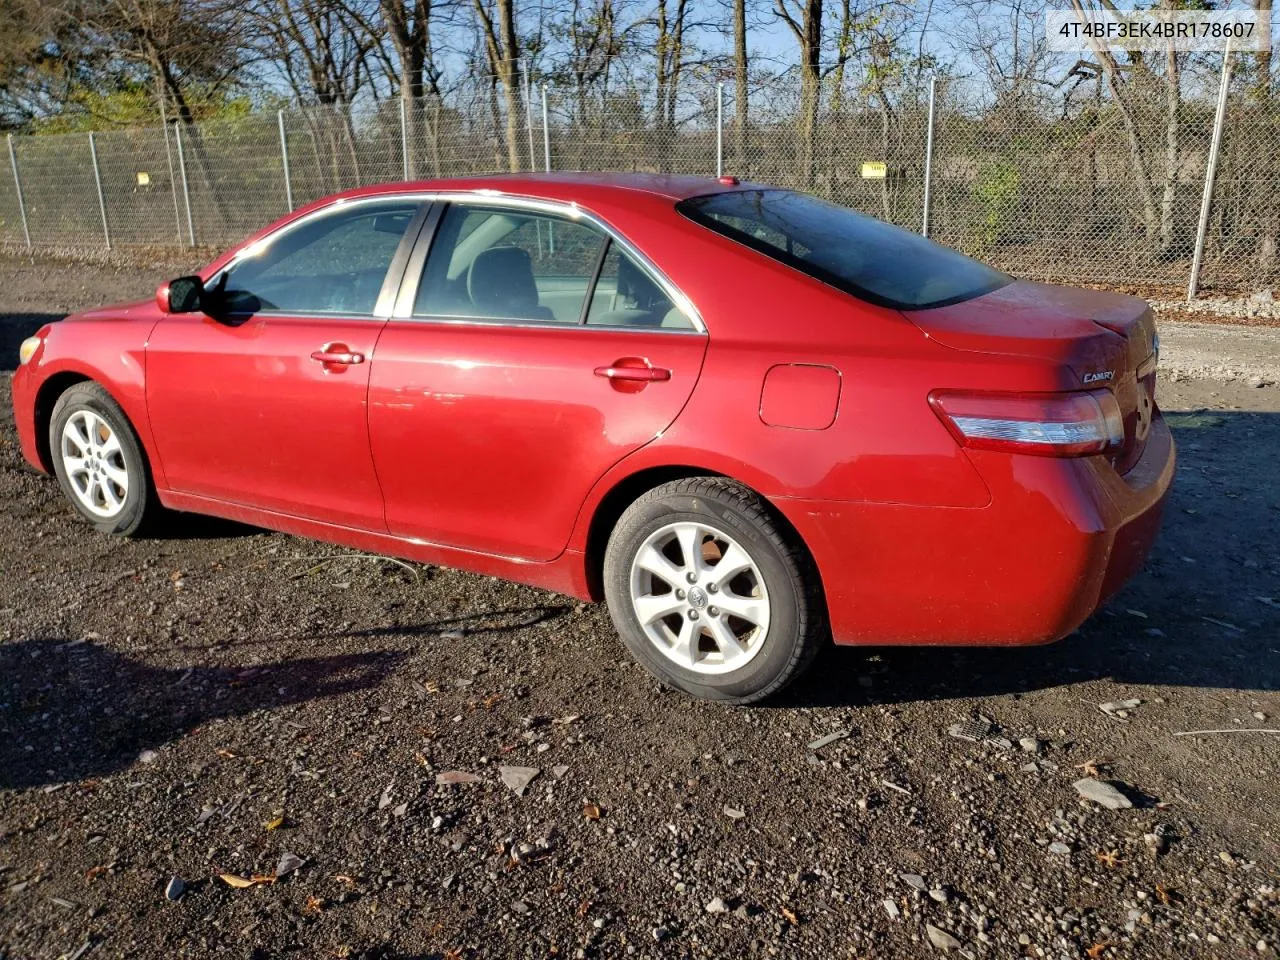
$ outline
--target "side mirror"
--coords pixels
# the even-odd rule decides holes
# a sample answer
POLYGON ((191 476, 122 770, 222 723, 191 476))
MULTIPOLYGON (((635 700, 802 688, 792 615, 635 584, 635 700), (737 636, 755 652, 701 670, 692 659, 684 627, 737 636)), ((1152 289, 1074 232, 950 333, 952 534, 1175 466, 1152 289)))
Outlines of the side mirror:
POLYGON ((202 309, 204 297, 204 284, 199 276, 185 276, 170 281, 157 289, 157 301, 164 312, 177 314, 198 312, 202 309))

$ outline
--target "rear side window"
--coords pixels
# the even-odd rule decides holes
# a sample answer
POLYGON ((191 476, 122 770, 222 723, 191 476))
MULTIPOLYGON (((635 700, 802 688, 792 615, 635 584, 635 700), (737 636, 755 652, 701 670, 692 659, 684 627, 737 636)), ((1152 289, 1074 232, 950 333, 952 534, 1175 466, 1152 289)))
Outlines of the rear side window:
POLYGON ((676 208, 688 218, 806 274, 874 304, 900 310, 914 310, 939 307, 978 297, 1011 282, 1011 278, 955 251, 939 245, 916 234, 807 195, 783 190, 747 190, 726 192, 682 201, 676 208))
POLYGON ((607 238, 590 226, 547 215, 480 206, 450 205, 445 211, 431 246, 414 307, 414 316, 462 317, 577 324, 607 238))

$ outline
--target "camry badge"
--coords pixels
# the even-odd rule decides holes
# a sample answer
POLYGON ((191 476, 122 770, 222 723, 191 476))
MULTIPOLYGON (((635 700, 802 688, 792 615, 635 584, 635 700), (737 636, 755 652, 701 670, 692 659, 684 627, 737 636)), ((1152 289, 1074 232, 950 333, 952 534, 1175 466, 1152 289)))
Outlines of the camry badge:
POLYGON ((1097 382, 1106 381, 1111 381, 1113 378, 1113 371, 1103 371, 1099 372, 1089 373, 1083 376, 1083 383, 1087 385, 1097 382))

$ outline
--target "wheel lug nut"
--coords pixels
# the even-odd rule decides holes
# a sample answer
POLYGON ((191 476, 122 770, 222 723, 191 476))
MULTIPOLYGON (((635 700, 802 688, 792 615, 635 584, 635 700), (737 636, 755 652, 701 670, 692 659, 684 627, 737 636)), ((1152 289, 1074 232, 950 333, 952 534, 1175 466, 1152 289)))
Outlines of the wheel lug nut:
POLYGON ((718 592, 718 586, 714 583, 709 583, 706 588, 707 592, 713 594, 718 592))
POLYGON ((676 589, 676 596, 678 600, 684 600, 686 595, 685 591, 682 589, 676 589))
POLYGON ((691 621, 696 621, 699 617, 699 613, 695 610, 689 610, 688 616, 691 621))
POLYGON ((714 617, 719 615, 719 611, 717 607, 711 606, 707 611, 709 615, 714 617))
POLYGON ((696 583, 697 577, 696 573, 692 572, 689 572, 686 577, 687 581, 692 584, 696 583))

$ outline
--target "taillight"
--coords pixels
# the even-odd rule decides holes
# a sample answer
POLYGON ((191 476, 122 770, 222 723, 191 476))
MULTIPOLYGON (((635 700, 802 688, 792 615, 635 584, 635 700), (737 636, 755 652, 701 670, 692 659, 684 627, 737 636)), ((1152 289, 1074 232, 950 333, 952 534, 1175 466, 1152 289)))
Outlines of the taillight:
POLYGON ((1110 390, 1054 394, 1028 394, 934 391, 929 396, 929 404, 962 446, 1046 456, 1069 457, 1101 454, 1124 444, 1124 425, 1119 405, 1110 390))

